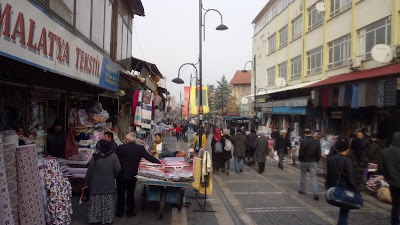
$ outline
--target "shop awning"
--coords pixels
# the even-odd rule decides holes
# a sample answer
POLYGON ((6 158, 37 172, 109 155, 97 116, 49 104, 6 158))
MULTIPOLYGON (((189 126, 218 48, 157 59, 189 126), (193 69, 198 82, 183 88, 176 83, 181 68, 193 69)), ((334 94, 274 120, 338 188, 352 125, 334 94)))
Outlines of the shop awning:
POLYGON ((393 64, 391 65, 385 66, 371 69, 363 70, 358 71, 344 74, 333 76, 321 81, 304 87, 304 88, 308 88, 324 86, 341 83, 352 81, 378 77, 391 75, 395 74, 400 73, 400 64, 393 64))
MULTIPOLYGON (((315 80, 317 81, 312 81, 298 84, 292 85, 286 87, 274 89, 270 89, 266 91, 262 91, 258 92, 256 96, 261 96, 263 95, 276 93, 286 91, 302 88, 306 87, 318 82, 321 82, 321 80, 315 80)), ((254 94, 250 94, 252 95, 245 96, 248 97, 254 97, 254 94)))

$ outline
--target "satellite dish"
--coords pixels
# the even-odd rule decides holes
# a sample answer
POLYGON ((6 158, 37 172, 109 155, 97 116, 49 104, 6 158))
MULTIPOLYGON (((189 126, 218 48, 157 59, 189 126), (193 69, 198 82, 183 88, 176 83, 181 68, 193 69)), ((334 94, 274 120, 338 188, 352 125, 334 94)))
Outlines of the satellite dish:
POLYGON ((380 44, 376 45, 372 48, 371 53, 373 59, 380 63, 386 63, 390 62, 393 58, 393 52, 390 46, 383 44, 380 44))
POLYGON ((325 12, 326 11, 326 7, 325 3, 321 2, 320 2, 316 4, 316 9, 320 12, 325 12))
POLYGON ((278 87, 285 87, 287 84, 286 80, 284 78, 280 77, 275 80, 275 85, 278 87))
POLYGON ((249 100, 247 97, 242 97, 241 99, 241 103, 244 105, 248 104, 249 100))

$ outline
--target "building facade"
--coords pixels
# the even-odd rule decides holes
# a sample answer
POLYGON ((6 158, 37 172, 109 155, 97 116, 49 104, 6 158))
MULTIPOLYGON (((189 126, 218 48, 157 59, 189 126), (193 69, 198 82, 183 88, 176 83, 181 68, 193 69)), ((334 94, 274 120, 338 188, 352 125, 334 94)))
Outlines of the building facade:
POLYGON ((232 96, 234 96, 236 104, 239 107, 241 103, 240 102, 241 98, 250 94, 251 92, 250 87, 251 89, 251 83, 252 71, 250 70, 246 72, 240 71, 242 70, 237 70, 233 77, 230 81, 229 83, 231 86, 231 92, 232 96))

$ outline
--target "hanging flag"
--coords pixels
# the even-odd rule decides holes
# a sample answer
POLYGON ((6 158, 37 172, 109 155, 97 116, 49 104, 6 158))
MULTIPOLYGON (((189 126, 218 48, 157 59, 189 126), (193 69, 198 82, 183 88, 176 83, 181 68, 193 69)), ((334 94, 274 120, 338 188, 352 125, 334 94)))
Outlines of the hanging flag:
MULTIPOLYGON (((190 108, 191 112, 193 115, 197 115, 198 113, 199 100, 199 96, 198 91, 199 91, 199 87, 197 87, 197 91, 196 92, 196 87, 192 87, 190 91, 190 108)), ((208 97, 208 86, 203 86, 202 89, 202 97, 203 113, 206 114, 209 112, 208 97)))
POLYGON ((183 115, 184 117, 188 117, 189 115, 189 105, 190 99, 189 101, 190 95, 190 88, 189 86, 185 86, 184 89, 184 98, 183 102, 184 108, 182 109, 183 111, 183 115))

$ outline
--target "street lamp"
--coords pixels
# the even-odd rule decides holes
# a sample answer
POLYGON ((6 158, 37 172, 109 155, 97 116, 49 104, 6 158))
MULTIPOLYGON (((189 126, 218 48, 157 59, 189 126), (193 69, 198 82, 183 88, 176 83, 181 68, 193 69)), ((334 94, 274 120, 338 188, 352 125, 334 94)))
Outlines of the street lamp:
MULTIPOLYGON (((246 62, 243 70, 241 71, 245 73, 249 72, 246 69, 247 64, 251 63, 253 67, 253 71, 254 79, 253 77, 254 83, 254 104, 253 102, 254 113, 256 113, 256 94, 257 90, 256 81, 256 74, 255 63, 253 62, 255 62, 255 58, 254 57, 254 61, 251 61, 246 62)), ((256 128, 256 118, 254 115, 254 125, 256 128)))
MULTIPOLYGON (((255 122, 256 129, 258 129, 258 121, 256 109, 258 108, 258 105, 256 101, 255 102, 256 106, 254 110, 255 110, 256 121, 255 122)), ((264 88, 258 88, 256 92, 256 96, 259 92, 259 91, 263 91, 262 90, 266 92, 267 95, 267 90, 264 88)))

